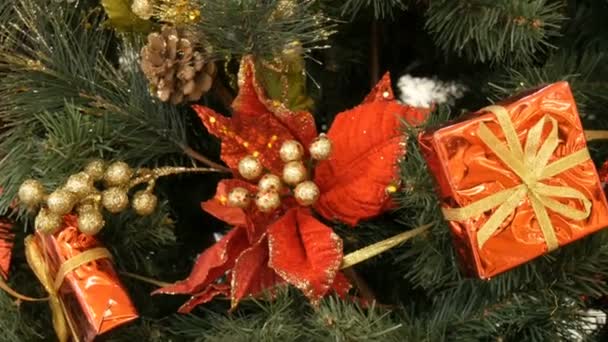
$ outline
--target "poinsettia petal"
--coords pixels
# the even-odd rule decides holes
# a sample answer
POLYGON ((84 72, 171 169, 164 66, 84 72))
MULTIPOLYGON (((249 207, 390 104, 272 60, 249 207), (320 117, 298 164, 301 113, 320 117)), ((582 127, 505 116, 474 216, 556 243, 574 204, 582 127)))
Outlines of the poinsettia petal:
POLYGON ((291 112, 281 104, 273 110, 275 115, 288 129, 298 142, 299 141, 305 147, 309 146, 317 136, 316 124, 314 118, 310 112, 291 112))
POLYGON ((255 296, 275 286, 276 284, 281 282, 281 280, 272 269, 268 267, 268 262, 269 258, 268 251, 268 239, 264 236, 256 243, 242 253, 237 260, 233 269, 232 274, 231 285, 232 289, 231 293, 232 299, 231 307, 234 309, 238 304, 241 299, 247 296, 255 296))
POLYGON ((204 210, 215 217, 233 226, 245 227, 249 224, 246 212, 242 208, 231 207, 227 205, 227 198, 230 191, 236 187, 242 187, 250 191, 252 194, 257 192, 257 187, 247 182, 236 179, 227 179, 219 182, 216 189, 216 192, 213 198, 201 204, 203 210, 204 210))
POLYGON ((341 298, 346 298, 346 297, 352 286, 348 279, 346 277, 342 272, 337 272, 336 276, 332 285, 332 290, 341 298))
MULTIPOLYGON (((390 73, 386 72, 381 79, 364 100, 362 104, 377 102, 390 102, 395 101, 395 98, 391 83, 390 73)), ((426 121, 431 112, 431 108, 417 108, 408 106, 409 111, 400 116, 409 124, 415 126, 419 125, 426 121)))
POLYGON ((193 107, 209 132, 222 140, 221 149, 221 158, 238 177, 238 164, 241 159, 250 155, 256 155, 264 167, 277 175, 282 171, 283 163, 280 158, 279 151, 283 141, 296 139, 282 123, 267 109, 255 116, 251 115, 241 115, 235 112, 230 120, 208 108, 194 105, 193 107))
POLYGON ((314 303, 324 296, 332 286, 343 257, 342 246, 342 241, 331 229, 314 218, 308 209, 297 207, 290 210, 281 218, 271 225, 267 231, 269 242, 270 255, 269 266, 275 270, 284 280, 300 289, 314 303))
POLYGON ((251 56, 247 56, 242 59, 239 75, 239 92, 232 106, 234 111, 231 118, 227 118, 208 108, 196 105, 192 106, 210 133, 222 139, 222 149, 221 158, 233 171, 237 175, 238 162, 247 155, 257 155, 265 168, 276 174, 282 171, 283 164, 279 156, 279 150, 283 142, 287 140, 297 140, 306 146, 316 137, 316 130, 313 116, 306 112, 291 112, 284 106, 267 98, 264 90, 255 78, 255 66, 251 56))
POLYGON ((354 226, 359 220, 375 216, 387 209, 390 198, 386 188, 398 182, 398 160, 405 156, 405 137, 401 128, 401 119, 413 120, 418 118, 417 109, 399 104, 393 100, 392 90, 390 90, 390 79, 387 74, 368 98, 364 104, 339 114, 334 121, 328 133, 328 137, 332 142, 332 154, 328 160, 320 161, 315 171, 315 183, 320 187, 321 195, 315 206, 318 212, 327 219, 341 221, 354 226))
POLYGON ((14 235, 12 232, 13 224, 10 220, 2 219, 0 221, 0 272, 3 278, 7 279, 11 261, 12 255, 12 250, 14 243, 14 235))
POLYGON ((362 102, 362 104, 377 102, 388 101, 394 101, 395 99, 394 92, 392 88, 390 74, 389 72, 386 72, 380 80, 365 98, 362 102))
POLYGON ((200 254, 188 278, 157 290, 152 294, 177 294, 194 293, 199 292, 221 276, 234 265, 236 259, 249 245, 246 228, 236 227, 231 230, 219 241, 200 254))
POLYGON ((234 135, 234 130, 232 127, 232 120, 222 115, 207 107, 196 105, 191 106, 195 111, 209 132, 221 140, 221 158, 232 171, 236 175, 238 175, 238 164, 241 159, 249 154, 246 148, 242 145, 245 141, 239 141, 239 137, 234 135))
POLYGON ((255 72, 255 65, 252 56, 244 56, 241 61, 238 77, 239 92, 232 104, 233 111, 242 118, 245 116, 257 117, 261 113, 269 111, 265 102, 265 93, 259 83, 257 82, 255 72))
MULTIPOLYGON (((246 209, 230 207, 227 202, 227 198, 230 191, 236 187, 242 187, 248 190, 252 194, 257 193, 257 186, 245 181, 236 179, 225 179, 218 183, 215 196, 211 199, 201 204, 202 209, 217 218, 233 226, 246 227, 250 243, 257 242, 261 236, 266 230, 268 223, 274 221, 281 216, 284 211, 296 204, 294 198, 287 198, 281 202, 281 207, 273 212, 269 213, 264 213, 260 211, 253 205, 246 209)), ((289 189, 285 189, 287 194, 289 189)))
POLYGON ((201 292, 196 294, 179 308, 178 313, 189 313, 197 306, 209 302, 214 299, 217 295, 229 296, 230 292, 230 284, 211 284, 201 292))
POLYGON ((242 60, 239 73, 239 94, 233 104, 233 108, 239 116, 239 120, 243 120, 243 114, 252 113, 254 115, 263 111, 269 111, 283 124, 295 139, 301 142, 304 146, 308 146, 317 135, 316 127, 314 117, 308 112, 304 111, 294 112, 288 109, 285 105, 278 101, 275 101, 267 97, 266 92, 261 84, 257 79, 255 62, 251 56, 245 56, 242 60))

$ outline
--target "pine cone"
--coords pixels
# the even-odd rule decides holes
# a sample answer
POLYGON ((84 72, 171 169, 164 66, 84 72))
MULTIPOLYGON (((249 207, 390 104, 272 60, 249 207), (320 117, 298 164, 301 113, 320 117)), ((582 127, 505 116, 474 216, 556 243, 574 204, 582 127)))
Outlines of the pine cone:
POLYGON ((148 44, 141 49, 141 68, 149 81, 153 92, 162 102, 170 101, 174 104, 178 104, 186 101, 195 101, 200 99, 211 87, 216 71, 214 63, 206 62, 201 52, 195 51, 190 40, 174 27, 164 26, 161 33, 154 32, 148 35, 148 44))

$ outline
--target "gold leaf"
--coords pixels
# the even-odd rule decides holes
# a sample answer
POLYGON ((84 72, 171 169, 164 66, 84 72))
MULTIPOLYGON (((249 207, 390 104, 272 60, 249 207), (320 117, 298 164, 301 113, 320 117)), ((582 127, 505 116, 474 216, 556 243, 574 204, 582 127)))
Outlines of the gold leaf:
POLYGON ((140 18, 132 12, 131 8, 132 0, 102 0, 102 4, 108 16, 108 21, 110 25, 118 31, 123 32, 147 32, 152 28, 152 24, 149 20, 144 20, 140 18))

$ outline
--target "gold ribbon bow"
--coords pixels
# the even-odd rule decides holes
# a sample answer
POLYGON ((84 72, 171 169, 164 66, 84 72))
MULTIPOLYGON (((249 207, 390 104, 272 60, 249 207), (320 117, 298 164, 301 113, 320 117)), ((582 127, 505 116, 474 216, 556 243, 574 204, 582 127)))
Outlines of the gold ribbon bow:
POLYGON ((477 241, 480 249, 497 230, 504 221, 520 204, 527 195, 534 211, 549 251, 555 250, 558 246, 558 240, 552 223, 547 212, 547 208, 565 217, 575 220, 582 220, 587 218, 591 211, 591 201, 581 192, 571 187, 563 186, 552 186, 540 182, 586 161, 590 158, 588 150, 584 148, 549 164, 548 162, 558 145, 558 125, 556 120, 547 114, 528 131, 525 147, 523 148, 506 108, 500 106, 490 106, 483 109, 495 114, 504 133, 506 141, 506 145, 482 122, 479 126, 477 133, 480 138, 497 157, 522 179, 522 184, 516 186, 491 195, 462 208, 443 208, 443 214, 447 220, 456 221, 462 221, 479 215, 489 210, 497 208, 485 224, 477 231, 477 241), (581 201, 584 207, 582 211, 558 202, 550 197, 570 198, 581 201), (540 144, 541 137, 544 126, 547 119, 552 124, 551 132, 544 143, 540 144))
POLYGON ((65 261, 60 267, 55 277, 52 275, 45 256, 36 242, 34 236, 31 235, 25 238, 25 252, 28 264, 49 294, 48 298, 52 313, 52 318, 55 331, 60 342, 68 341, 71 334, 75 341, 79 341, 74 323, 67 314, 66 308, 63 302, 59 297, 58 292, 65 278, 68 274, 84 264, 100 259, 107 258, 111 258, 110 252, 104 248, 94 248, 83 252, 65 261))

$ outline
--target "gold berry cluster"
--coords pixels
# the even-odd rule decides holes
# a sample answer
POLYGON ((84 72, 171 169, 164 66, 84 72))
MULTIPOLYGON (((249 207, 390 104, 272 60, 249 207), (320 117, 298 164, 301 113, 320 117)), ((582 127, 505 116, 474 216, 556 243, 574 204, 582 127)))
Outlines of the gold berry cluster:
POLYGON ((37 230, 45 233, 52 234, 62 227, 64 215, 75 212, 78 218, 78 227, 81 232, 88 235, 95 235, 104 227, 105 223, 102 213, 102 208, 111 213, 119 213, 131 206, 136 213, 143 216, 151 214, 155 209, 158 201, 156 196, 152 193, 155 177, 153 170, 143 169, 133 171, 126 162, 118 161, 107 165, 103 160, 95 160, 88 163, 83 171, 69 176, 65 183, 48 195, 40 181, 32 179, 27 180, 20 186, 18 194, 21 203, 31 208, 40 208, 36 217, 35 224, 37 230), (149 184, 147 189, 136 192, 129 201, 129 190, 134 186, 145 182, 149 184))
MULTIPOLYGON (((289 188, 297 202, 303 206, 311 206, 316 202, 320 194, 319 188, 310 178, 309 171, 304 161, 305 151, 301 143, 294 140, 287 140, 280 146, 279 155, 284 164, 281 176, 270 173, 265 174, 263 165, 255 155, 247 156, 240 160, 238 166, 239 174, 248 181, 258 181, 258 194, 252 194, 246 189, 242 187, 233 188, 228 195, 227 204, 233 207, 248 208, 253 200, 256 206, 261 212, 268 213, 273 211, 281 206, 281 194, 285 188, 289 188)), ((317 161, 329 158, 332 148, 331 142, 325 134, 321 134, 308 147, 308 151, 312 159, 317 161)))

